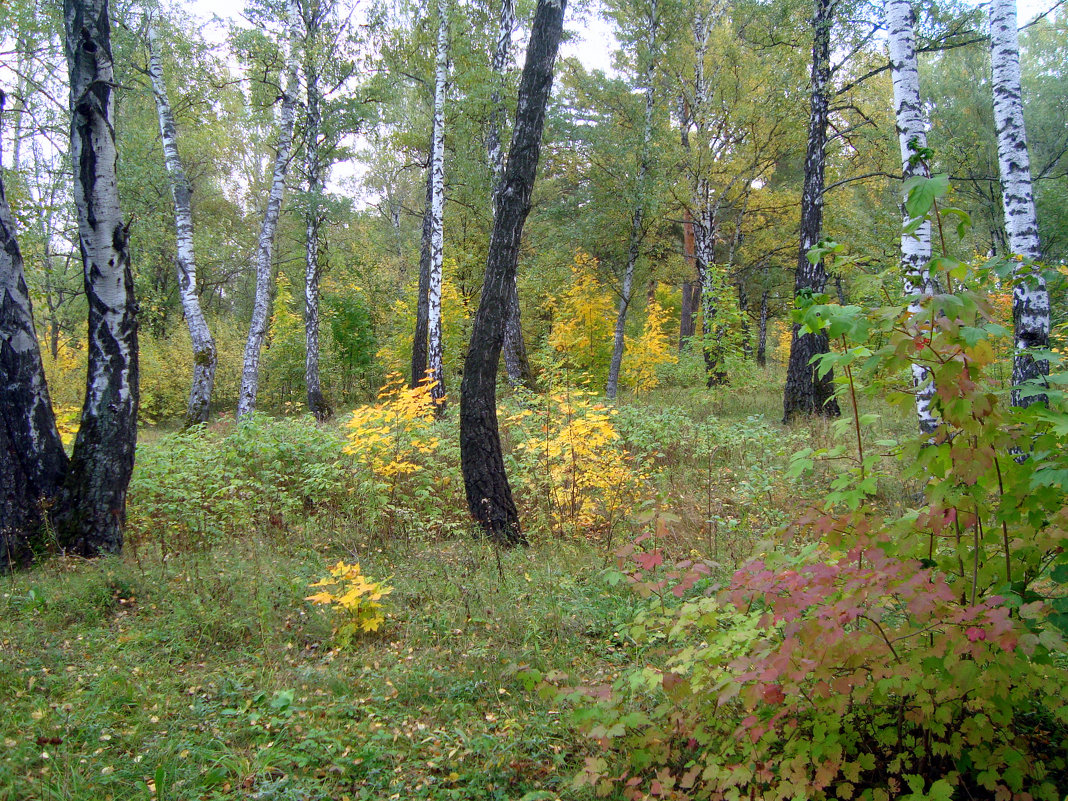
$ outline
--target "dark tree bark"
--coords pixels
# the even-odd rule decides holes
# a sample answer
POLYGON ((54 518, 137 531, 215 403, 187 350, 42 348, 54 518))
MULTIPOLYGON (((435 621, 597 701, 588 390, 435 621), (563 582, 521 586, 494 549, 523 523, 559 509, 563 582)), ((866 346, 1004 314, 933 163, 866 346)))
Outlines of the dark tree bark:
POLYGON ((137 320, 127 229, 121 216, 117 186, 115 133, 113 125, 114 79, 107 0, 64 0, 65 47, 70 79, 71 147, 74 188, 88 308, 88 364, 86 394, 66 484, 70 496, 71 510, 56 527, 60 546, 86 556, 117 552, 122 548, 126 493, 133 467, 139 394, 137 320))
POLYGON ((756 354, 756 361, 759 366, 766 367, 766 346, 767 336, 768 302, 769 294, 768 290, 764 290, 761 297, 761 302, 758 321, 758 342, 756 354))
POLYGON ((505 175, 495 195, 496 210, 480 304, 474 319, 470 344, 461 387, 460 412, 461 461, 469 510, 487 537, 503 544, 525 543, 504 466, 496 409, 496 376, 501 354, 509 296, 513 289, 521 237, 536 176, 546 109, 553 81, 553 68, 561 36, 566 0, 538 0, 521 80, 514 128, 505 175))
MULTIPOLYGON (((811 105, 801 209, 800 246, 795 279, 795 294, 824 292, 827 280, 827 274, 822 262, 810 263, 807 253, 817 243, 821 234, 831 67, 830 62, 830 41, 834 4, 833 0, 815 0, 811 80, 811 105)), ((820 378, 816 365, 810 363, 813 357, 829 352, 827 334, 800 334, 800 325, 794 324, 784 395, 784 423, 799 415, 840 416, 840 410, 834 395, 833 374, 829 371, 820 378)))
POLYGON ((413 338, 411 374, 410 386, 414 388, 427 379, 428 362, 429 302, 429 291, 432 250, 431 244, 433 224, 431 211, 433 190, 433 180, 432 171, 428 168, 426 186, 426 200, 422 223, 421 246, 417 295, 416 320, 413 338))
MULTIPOLYGON (((47 388, 15 226, 0 175, 0 571, 27 562, 32 555, 30 547, 34 536, 41 530, 47 508, 55 509, 68 464, 56 425, 47 388)), ((4 103, 4 95, 0 91, 0 112, 4 103)))

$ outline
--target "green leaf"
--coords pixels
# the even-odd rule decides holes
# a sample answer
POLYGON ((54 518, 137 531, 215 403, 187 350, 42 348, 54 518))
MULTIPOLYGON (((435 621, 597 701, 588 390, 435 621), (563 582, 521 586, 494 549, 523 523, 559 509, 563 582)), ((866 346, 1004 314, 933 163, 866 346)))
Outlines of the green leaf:
POLYGON ((905 189, 907 196, 905 203, 906 210, 910 217, 922 217, 930 211, 935 201, 940 197, 944 196, 949 186, 949 177, 946 173, 930 177, 916 176, 905 182, 905 189))

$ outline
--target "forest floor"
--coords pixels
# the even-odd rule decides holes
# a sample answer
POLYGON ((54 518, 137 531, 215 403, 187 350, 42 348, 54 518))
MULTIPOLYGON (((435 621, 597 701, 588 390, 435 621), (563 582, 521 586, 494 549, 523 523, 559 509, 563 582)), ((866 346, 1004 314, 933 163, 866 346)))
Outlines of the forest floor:
MULTIPOLYGON (((464 535, 366 539, 346 532, 344 519, 321 531, 313 519, 287 521, 187 549, 167 549, 162 538, 129 543, 123 556, 90 562, 56 556, 33 569, 0 578, 0 741, 0 801, 158 799, 579 799, 593 796, 570 785, 584 758, 597 748, 577 730, 569 705, 531 689, 522 672, 529 666, 596 685, 644 657, 627 635, 627 625, 643 602, 619 578, 612 549, 602 538, 554 537, 533 531, 531 547, 504 551, 464 535), (392 584, 383 631, 338 650, 333 644, 329 611, 306 602, 312 584, 337 560, 360 561, 364 574, 392 584)), ((775 418, 777 393, 759 390, 746 394, 724 392, 697 414, 740 426, 736 443, 710 451, 705 464, 671 464, 672 452, 661 453, 655 488, 662 508, 672 509, 668 547, 674 557, 715 550, 725 572, 752 553, 771 525, 796 512, 802 499, 782 481, 786 459, 759 453, 773 438, 801 444, 830 436, 825 427, 783 430, 775 418), (763 483, 748 480, 757 463, 765 465, 763 483)), ((665 395, 657 403, 686 401, 665 395)))

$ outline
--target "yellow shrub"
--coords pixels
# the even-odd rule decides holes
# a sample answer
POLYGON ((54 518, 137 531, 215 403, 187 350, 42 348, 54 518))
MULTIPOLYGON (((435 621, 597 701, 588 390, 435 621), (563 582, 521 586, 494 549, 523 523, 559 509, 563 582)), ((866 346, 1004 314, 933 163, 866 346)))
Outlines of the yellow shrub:
POLYGON ((679 360, 664 329, 668 316, 667 311, 654 299, 648 305, 646 321, 641 336, 636 340, 628 342, 624 362, 625 379, 636 395, 649 391, 658 385, 657 367, 662 364, 674 364, 679 360))
POLYGON ((439 438, 432 432, 436 403, 430 394, 431 384, 426 382, 415 388, 410 388, 399 374, 393 373, 387 377, 387 382, 379 393, 379 403, 356 408, 347 424, 349 442, 344 451, 366 461, 375 475, 391 479, 421 470, 420 457, 433 456, 439 444, 439 438))
POLYGON ((329 569, 330 576, 312 584, 311 587, 332 587, 305 598, 308 602, 331 607, 341 618, 341 622, 333 629, 340 648, 347 647, 356 634, 375 632, 381 627, 385 620, 380 600, 394 590, 383 581, 372 581, 362 574, 360 564, 347 564, 340 560, 335 566, 329 569))
POLYGON ((576 255, 570 286, 559 298, 550 298, 547 305, 553 316, 553 323, 548 342, 553 351, 561 355, 569 368, 602 380, 606 376, 611 355, 615 311, 611 297, 595 276, 596 260, 581 253, 576 255))

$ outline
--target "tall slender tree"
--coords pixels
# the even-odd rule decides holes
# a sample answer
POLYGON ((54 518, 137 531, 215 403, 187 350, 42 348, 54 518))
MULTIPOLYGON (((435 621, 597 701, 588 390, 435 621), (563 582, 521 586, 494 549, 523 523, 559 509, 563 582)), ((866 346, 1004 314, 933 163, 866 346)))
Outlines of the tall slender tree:
POLYGON ((64 0, 65 51, 70 79, 71 149, 74 190, 88 310, 88 352, 86 393, 66 484, 70 505, 69 512, 58 525, 59 542, 71 551, 89 556, 120 551, 122 545, 126 492, 133 469, 139 394, 137 314, 127 229, 119 207, 114 123, 114 76, 107 0, 64 0))
POLYGON ((208 418, 217 362, 216 347, 199 302, 193 232, 192 189, 179 155, 177 144, 177 130, 164 77, 158 44, 157 25, 155 18, 149 18, 146 39, 148 54, 148 71, 156 102, 160 132, 166 167, 170 178, 176 229, 176 262, 181 303, 193 346, 193 377, 187 406, 186 425, 206 422, 208 418))
MULTIPOLYGON (((836 0, 814 0, 812 61, 810 95, 810 113, 801 204, 800 245, 795 276, 795 294, 824 292, 828 275, 821 261, 811 262, 807 253, 820 240, 824 199, 827 134, 831 72, 830 45, 836 0)), ((834 392, 833 373, 829 371, 821 375, 811 359, 829 351, 828 339, 825 333, 801 334, 799 324, 792 326, 791 344, 784 394, 784 422, 800 414, 838 417, 840 411, 834 392)))
POLYGON ((240 419, 255 410, 259 383, 259 362, 268 324, 273 265, 274 243, 292 149, 299 85, 299 57, 300 19, 296 0, 287 0, 287 49, 277 143, 272 173, 272 184, 262 222, 255 255, 256 290, 252 316, 244 356, 240 391, 237 408, 237 415, 240 419))
POLYGON ((431 395, 443 409, 445 394, 442 331, 442 294, 444 231, 443 225, 444 199, 445 99, 447 87, 449 59, 448 42, 448 6, 446 0, 437 0, 438 24, 435 66, 433 133, 430 168, 431 174, 431 246, 427 301, 428 307, 428 376, 431 381, 431 395))
MULTIPOLYGON (((1035 348, 1049 348, 1050 307, 1048 290, 1043 275, 1030 263, 1041 255, 1037 220, 1023 112, 1016 4, 1015 0, 990 0, 989 16, 993 101, 1005 223, 1011 253, 1026 260, 1017 270, 1013 293, 1013 314, 1016 351, 1012 379, 1014 386, 1048 374, 1048 361, 1035 359, 1028 351, 1035 348)), ((1026 406, 1040 398, 1024 398, 1014 389, 1012 395, 1013 405, 1026 406)))
POLYGON ((496 410, 496 378, 503 339, 508 295, 513 285, 523 227, 529 211, 531 195, 536 175, 547 105, 553 82, 553 68, 560 42, 566 0, 538 0, 520 83, 517 109, 505 175, 496 193, 496 209, 480 303, 473 322, 471 339, 461 386, 460 413, 461 463, 469 511, 484 533, 495 541, 510 545, 525 542, 505 470, 496 410))
MULTIPOLYGON (((915 16, 910 0, 885 0, 884 7, 897 127, 902 163, 902 175, 905 180, 926 174, 926 167, 918 156, 921 149, 926 147, 926 122, 921 100, 915 44, 915 16)), ((931 223, 926 220, 913 232, 901 236, 901 263, 905 293, 915 298, 910 305, 912 319, 917 325, 922 307, 918 296, 938 291, 928 267, 931 256, 931 223)), ((913 364, 912 369, 917 418, 921 433, 932 433, 939 423, 931 407, 935 392, 929 371, 920 364, 913 364)), ((906 223, 910 217, 904 212, 906 223)))
POLYGON ((639 52, 638 56, 642 63, 639 84, 644 89, 644 113, 642 133, 638 156, 634 207, 632 212, 626 264, 623 279, 613 338, 613 347, 606 389, 607 397, 613 400, 616 396, 624 352, 626 319, 630 306, 634 277, 645 231, 644 222, 648 201, 646 196, 650 156, 650 145, 653 133, 653 117, 655 101, 655 84, 654 77, 658 59, 660 12, 658 0, 651 0, 642 19, 644 46, 644 53, 639 52))

